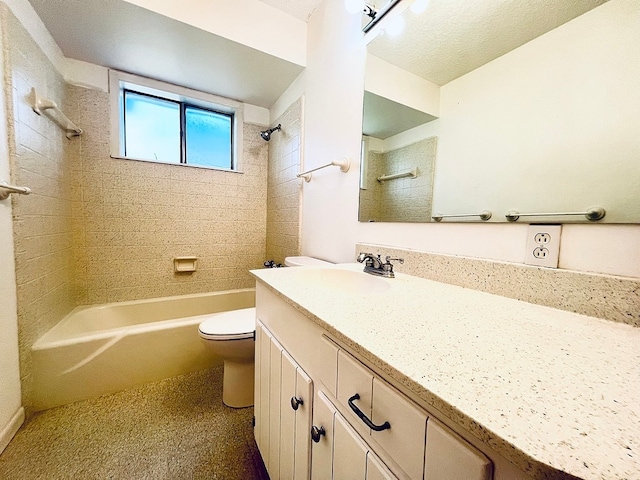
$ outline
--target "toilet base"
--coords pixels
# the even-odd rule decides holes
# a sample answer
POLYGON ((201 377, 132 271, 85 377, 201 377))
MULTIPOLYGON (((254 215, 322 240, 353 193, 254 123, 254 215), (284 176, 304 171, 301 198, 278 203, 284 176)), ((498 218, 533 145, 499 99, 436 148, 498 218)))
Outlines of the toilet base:
POLYGON ((243 408, 252 406, 254 403, 254 363, 252 358, 251 361, 240 362, 229 360, 224 360, 223 387, 223 403, 227 406, 234 408, 243 408))

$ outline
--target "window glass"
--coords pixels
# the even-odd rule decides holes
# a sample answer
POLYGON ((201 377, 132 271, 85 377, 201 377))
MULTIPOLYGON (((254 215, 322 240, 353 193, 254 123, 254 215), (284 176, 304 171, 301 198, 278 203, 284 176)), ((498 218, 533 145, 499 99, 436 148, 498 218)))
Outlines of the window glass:
POLYGON ((170 163, 180 163, 180 150, 181 146, 180 133, 180 104, 175 102, 137 93, 132 91, 124 90, 124 148, 126 157, 170 163))
POLYGON ((186 164, 232 169, 232 116, 191 106, 185 106, 186 143, 186 164))

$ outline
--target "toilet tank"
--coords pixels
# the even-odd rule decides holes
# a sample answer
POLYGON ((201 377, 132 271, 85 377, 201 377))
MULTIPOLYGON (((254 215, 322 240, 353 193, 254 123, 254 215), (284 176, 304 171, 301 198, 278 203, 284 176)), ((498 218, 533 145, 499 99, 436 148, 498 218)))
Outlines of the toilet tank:
POLYGON ((295 256, 291 257, 285 257, 285 266, 308 266, 313 265, 317 266, 322 265, 331 265, 331 262, 325 261, 311 257, 305 256, 295 256))

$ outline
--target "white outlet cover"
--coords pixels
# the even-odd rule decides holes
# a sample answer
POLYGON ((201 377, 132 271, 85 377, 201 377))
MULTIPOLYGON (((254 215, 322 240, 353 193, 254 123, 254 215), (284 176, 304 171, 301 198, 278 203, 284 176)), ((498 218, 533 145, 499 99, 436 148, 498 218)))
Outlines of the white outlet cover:
POLYGON ((524 264, 553 268, 558 268, 559 253, 562 225, 529 225, 527 233, 527 238, 524 264))

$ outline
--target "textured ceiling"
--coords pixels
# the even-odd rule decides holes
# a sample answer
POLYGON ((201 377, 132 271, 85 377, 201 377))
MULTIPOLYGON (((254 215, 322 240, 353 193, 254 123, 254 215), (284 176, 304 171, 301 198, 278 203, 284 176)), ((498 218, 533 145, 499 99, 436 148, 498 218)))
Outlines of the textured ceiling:
POLYGON ((370 53, 434 83, 443 85, 495 59, 582 14, 606 2, 607 0, 430 0, 427 10, 422 15, 415 15, 408 8, 404 13, 406 25, 402 36, 380 35, 371 42, 368 47, 370 53))
POLYGON ((307 22, 314 10, 321 4, 323 0, 260 0, 262 2, 291 15, 305 22, 307 22))

